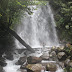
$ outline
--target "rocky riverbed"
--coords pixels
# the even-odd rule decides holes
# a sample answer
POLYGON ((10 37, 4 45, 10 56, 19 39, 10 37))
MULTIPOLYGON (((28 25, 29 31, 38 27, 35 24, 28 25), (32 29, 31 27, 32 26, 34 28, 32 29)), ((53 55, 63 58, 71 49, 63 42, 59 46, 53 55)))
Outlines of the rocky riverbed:
POLYGON ((62 47, 54 47, 48 48, 50 47, 46 48, 35 48, 36 53, 35 51, 35 53, 31 53, 31 52, 25 49, 18 49, 13 52, 13 60, 11 60, 7 59, 5 55, 3 55, 3 60, 0 60, 0 72, 64 72, 65 67, 72 67, 72 60, 69 59, 68 57, 69 57, 66 53, 64 47, 65 46, 60 46, 62 47))

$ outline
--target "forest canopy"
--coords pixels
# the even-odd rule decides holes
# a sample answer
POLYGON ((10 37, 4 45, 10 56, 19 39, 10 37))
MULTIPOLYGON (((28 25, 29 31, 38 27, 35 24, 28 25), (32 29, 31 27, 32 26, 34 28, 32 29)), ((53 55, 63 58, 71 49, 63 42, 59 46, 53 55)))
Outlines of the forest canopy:
POLYGON ((9 27, 9 25, 10 27, 14 19, 17 19, 19 17, 21 10, 26 11, 29 13, 27 14, 32 14, 31 10, 30 9, 28 6, 31 5, 36 5, 43 4, 47 3, 43 1, 29 0, 1 0, 0 3, 0 23, 5 25, 9 27))

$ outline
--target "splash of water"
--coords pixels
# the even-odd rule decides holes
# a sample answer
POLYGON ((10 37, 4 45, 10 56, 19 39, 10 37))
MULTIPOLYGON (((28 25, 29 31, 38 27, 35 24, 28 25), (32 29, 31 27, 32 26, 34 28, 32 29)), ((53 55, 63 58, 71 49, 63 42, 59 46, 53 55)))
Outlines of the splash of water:
MULTIPOLYGON (((38 7, 38 9, 37 10, 33 10, 34 14, 33 12, 33 15, 29 15, 27 14, 26 18, 25 16, 21 19, 21 23, 17 29, 17 32, 21 38, 25 41, 27 41, 25 42, 31 46, 31 47, 38 48, 44 46, 49 46, 49 47, 53 46, 57 46, 59 43, 58 38, 56 33, 55 24, 55 23, 52 11, 49 4, 48 4, 45 6, 38 7)), ((19 47, 17 48, 22 48, 23 47, 16 39, 16 45, 19 47)), ((35 6, 30 6, 35 8, 37 7, 35 6)))

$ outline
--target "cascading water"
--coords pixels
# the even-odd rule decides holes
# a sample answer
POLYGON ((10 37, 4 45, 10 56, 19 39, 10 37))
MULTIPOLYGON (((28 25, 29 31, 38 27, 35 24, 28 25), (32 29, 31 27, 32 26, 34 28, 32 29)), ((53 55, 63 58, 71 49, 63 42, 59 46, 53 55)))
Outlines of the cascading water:
MULTIPOLYGON (((25 41, 26 41, 26 43, 30 45, 30 46, 34 48, 38 48, 42 46, 49 46, 49 47, 53 46, 57 46, 59 43, 58 38, 56 32, 55 26, 55 22, 53 17, 53 13, 52 12, 49 4, 48 4, 45 6, 40 7, 36 10, 33 10, 34 14, 33 12, 33 15, 28 15, 28 13, 26 17, 24 16, 21 20, 22 23, 20 24, 17 30, 17 32, 21 38, 25 41)), ((22 48, 22 46, 16 39, 16 45, 19 47, 17 48, 22 48)), ((34 8, 37 6, 30 6, 30 8, 34 7, 34 8)))
MULTIPOLYGON (((26 12, 26 18, 25 16, 21 19, 21 23, 17 28, 17 32, 20 37, 25 41, 26 41, 26 43, 30 45, 32 48, 35 48, 44 47, 42 46, 47 47, 58 46, 59 44, 58 38, 56 32, 55 25, 55 21, 54 20, 52 11, 49 4, 46 4, 48 5, 38 7, 38 9, 36 10, 31 10, 34 12, 33 15, 28 15, 26 12)), ((18 54, 14 55, 14 60, 12 61, 6 60, 7 65, 8 66, 4 67, 5 72, 22 72, 18 70, 20 67, 20 66, 15 65, 15 63, 23 54, 24 56, 24 53, 21 55, 18 54)), ((16 39, 16 44, 17 48, 25 48, 19 43, 16 39)), ((59 67, 57 71, 55 72, 63 72, 63 70, 59 67)), ((31 9, 33 7, 36 8, 36 6, 30 6, 31 9)), ((38 54, 38 57, 40 55, 41 57, 42 54, 38 54)), ((50 72, 48 71, 41 71, 44 72, 50 72)), ((34 54, 35 56, 37 55, 35 54, 34 54)), ((45 50, 47 51, 46 48, 45 50)))

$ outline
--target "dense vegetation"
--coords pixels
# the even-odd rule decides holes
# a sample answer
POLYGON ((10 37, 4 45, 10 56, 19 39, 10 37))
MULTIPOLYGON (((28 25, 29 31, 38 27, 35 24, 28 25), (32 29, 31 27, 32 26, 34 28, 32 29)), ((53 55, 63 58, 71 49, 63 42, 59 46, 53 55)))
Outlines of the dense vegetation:
POLYGON ((55 11, 55 17, 57 28, 59 32, 59 34, 60 40, 64 40, 70 42, 72 42, 72 0, 51 0, 50 3, 54 9, 55 11))
POLYGON ((18 18, 20 18, 20 15, 22 10, 25 12, 25 11, 28 12, 28 14, 32 14, 33 12, 31 12, 31 9, 28 7, 29 5, 35 5, 35 4, 37 5, 43 3, 43 1, 40 1, 40 2, 36 2, 36 0, 34 0, 32 1, 32 0, 2 0, 0 1, 0 27, 3 24, 8 27, 11 26, 12 22, 15 20, 16 21, 17 20, 18 21, 19 19, 18 18), (18 20, 17 20, 18 19, 18 20))

